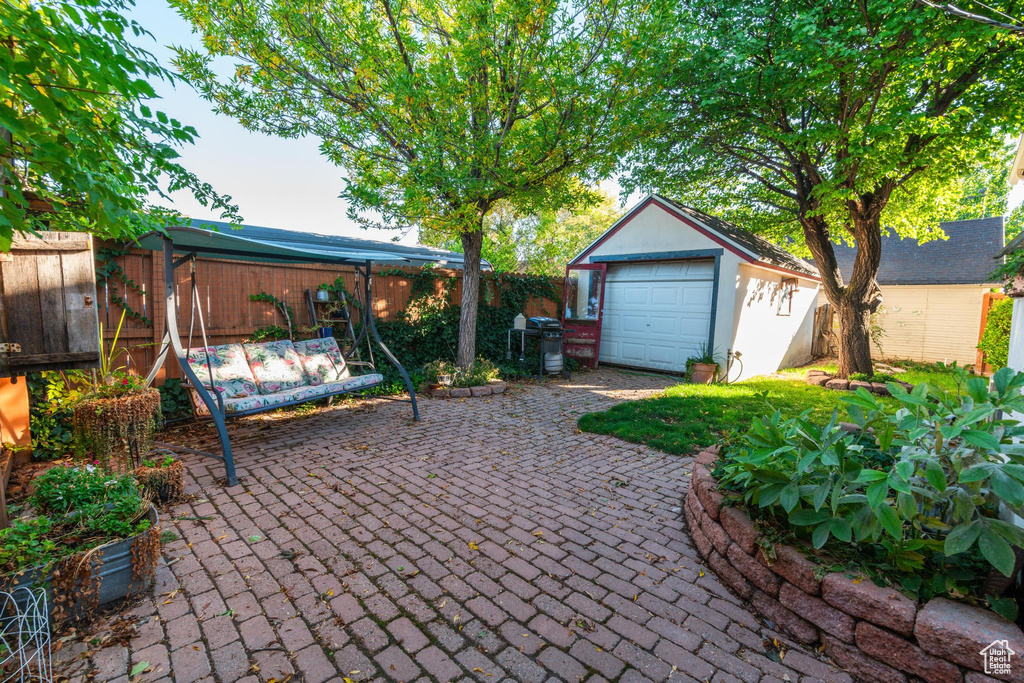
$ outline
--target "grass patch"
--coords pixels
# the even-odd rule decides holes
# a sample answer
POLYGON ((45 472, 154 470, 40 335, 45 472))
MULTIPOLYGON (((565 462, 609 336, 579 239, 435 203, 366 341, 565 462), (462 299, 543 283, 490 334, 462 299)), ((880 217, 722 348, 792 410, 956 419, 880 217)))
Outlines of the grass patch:
MULTIPOLYGON (((756 378, 736 384, 678 384, 651 398, 623 403, 608 410, 584 415, 578 420, 581 431, 610 435, 635 443, 641 443, 665 452, 675 454, 688 454, 697 448, 709 446, 737 432, 746 431, 755 417, 779 410, 786 418, 811 410, 811 420, 826 423, 837 409, 842 420, 845 416, 845 404, 839 399, 847 393, 805 384, 803 378, 808 369, 817 368, 834 370, 834 366, 809 366, 771 378, 756 378)), ((947 370, 929 365, 916 364, 898 377, 912 383, 926 382, 948 389, 956 387, 953 377, 947 370)))

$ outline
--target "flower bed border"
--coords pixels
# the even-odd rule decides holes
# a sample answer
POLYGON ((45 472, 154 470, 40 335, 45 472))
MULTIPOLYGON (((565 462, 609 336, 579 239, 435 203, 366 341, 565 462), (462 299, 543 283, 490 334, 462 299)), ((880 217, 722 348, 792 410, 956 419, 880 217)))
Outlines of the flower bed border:
POLYGON ((442 388, 437 388, 431 391, 430 395, 433 398, 445 399, 450 398, 463 398, 487 396, 505 393, 508 383, 499 380, 490 382, 486 385, 448 389, 442 388))
MULTIPOLYGON (((904 683, 909 679, 944 682, 994 680, 983 674, 984 660, 980 652, 996 641, 1006 641, 1019 658, 1024 651, 1024 632, 1013 623, 988 610, 938 597, 920 606, 892 588, 879 587, 866 578, 853 578, 847 573, 827 572, 791 545, 775 545, 776 560, 770 563, 760 546, 760 533, 743 509, 727 506, 710 471, 718 457, 717 445, 700 452, 693 464, 691 484, 684 500, 683 511, 696 548, 719 579, 750 604, 755 611, 797 641, 809 645, 823 645, 825 653, 856 677, 868 680, 904 683)), ((995 675, 995 679, 1024 682, 1024 662, 1012 662, 1009 675, 995 675)))
MULTIPOLYGON (((854 391, 859 388, 863 388, 868 391, 880 395, 888 396, 890 393, 885 383, 837 378, 827 372, 819 370, 812 370, 807 373, 806 383, 811 385, 820 386, 833 390, 854 391)), ((908 390, 912 390, 915 385, 897 380, 895 382, 908 390)))

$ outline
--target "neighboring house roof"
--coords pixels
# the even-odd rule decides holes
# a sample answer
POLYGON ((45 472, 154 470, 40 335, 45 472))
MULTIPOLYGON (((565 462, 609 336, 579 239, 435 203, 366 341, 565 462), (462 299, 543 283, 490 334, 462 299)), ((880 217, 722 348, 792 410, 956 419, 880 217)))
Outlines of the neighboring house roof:
MULTIPOLYGON (((365 250, 391 253, 404 259, 395 261, 395 265, 423 266, 429 264, 458 269, 463 268, 463 254, 420 245, 409 245, 335 235, 326 235, 316 233, 248 225, 243 225, 238 229, 233 229, 230 223, 218 221, 193 220, 190 225, 201 228, 212 226, 225 233, 256 240, 272 242, 301 249, 312 247, 319 250, 365 250)), ((481 266, 486 270, 491 269, 491 264, 484 260, 481 266)), ((376 263, 387 263, 379 259, 376 263)))
POLYGON ((691 227, 729 248, 749 262, 780 270, 807 275, 817 280, 818 272, 812 264, 791 254, 780 247, 757 235, 736 226, 720 218, 708 215, 693 208, 656 194, 651 194, 628 211, 596 240, 589 245, 570 262, 577 263, 584 259, 590 252, 615 232, 624 226, 637 214, 649 205, 654 204, 667 211, 691 227))
MULTIPOLYGON (((877 278, 879 285, 921 285, 986 284, 992 282, 988 275, 999 265, 993 256, 1004 247, 1004 217, 994 217, 939 223, 947 236, 946 240, 939 239, 920 244, 913 238, 902 239, 893 234, 883 236, 880 263, 877 278)), ((853 268, 855 248, 836 244, 834 248, 838 264, 845 280, 849 281, 853 268)))

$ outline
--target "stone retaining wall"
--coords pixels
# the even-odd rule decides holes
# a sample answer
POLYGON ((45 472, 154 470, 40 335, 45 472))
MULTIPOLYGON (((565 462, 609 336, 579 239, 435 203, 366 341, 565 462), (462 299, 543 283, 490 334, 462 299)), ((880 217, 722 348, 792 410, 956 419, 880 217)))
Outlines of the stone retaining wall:
POLYGON ((769 562, 757 541, 760 535, 744 510, 726 506, 710 471, 717 458, 717 446, 700 453, 694 463, 690 485, 683 508, 696 547, 717 576, 751 604, 755 611, 799 642, 809 645, 823 645, 826 653, 855 676, 863 680, 901 683, 917 679, 940 682, 1024 681, 1024 633, 1015 624, 988 610, 938 597, 920 606, 893 588, 878 587, 868 579, 840 573, 823 573, 822 567, 791 546, 777 544, 775 562, 769 562), (996 641, 1007 641, 1012 652, 1010 674, 986 676, 981 651, 996 641))
POLYGON ((430 393, 431 397, 436 398, 464 398, 482 396, 489 396, 495 394, 500 394, 506 392, 507 384, 503 381, 492 381, 486 385, 458 388, 435 388, 430 393))
MULTIPOLYGON (((889 395, 890 393, 885 383, 879 382, 871 382, 838 378, 824 371, 818 370, 812 370, 808 372, 805 380, 807 384, 824 387, 832 390, 855 391, 859 388, 863 388, 867 391, 881 395, 889 395)), ((913 384, 896 380, 896 383, 909 390, 913 389, 913 384)))

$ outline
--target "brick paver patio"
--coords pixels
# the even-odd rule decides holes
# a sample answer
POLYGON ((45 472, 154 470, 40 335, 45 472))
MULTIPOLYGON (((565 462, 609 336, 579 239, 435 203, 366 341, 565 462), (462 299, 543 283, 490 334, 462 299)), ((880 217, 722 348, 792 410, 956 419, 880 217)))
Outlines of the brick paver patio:
MULTIPOLYGON (((345 405, 300 417, 256 419, 233 426, 241 484, 227 489, 217 482, 224 472, 212 461, 188 456, 191 500, 164 514, 163 525, 181 538, 166 544, 154 596, 104 628, 134 626, 134 637, 97 650, 103 631, 90 642, 69 642, 55 654, 56 672, 124 682, 138 663, 148 663, 135 680, 216 681, 468 680, 773 681, 850 680, 816 655, 782 639, 781 663, 767 626, 759 623, 702 565, 686 531, 680 508, 691 460, 576 431, 578 415, 649 394, 668 385, 669 379, 603 369, 563 383, 514 387, 505 395, 464 400, 423 400, 421 423, 410 422, 408 405, 380 401, 345 405)), ((212 446, 209 429, 202 426, 168 436, 194 446, 212 446)))

